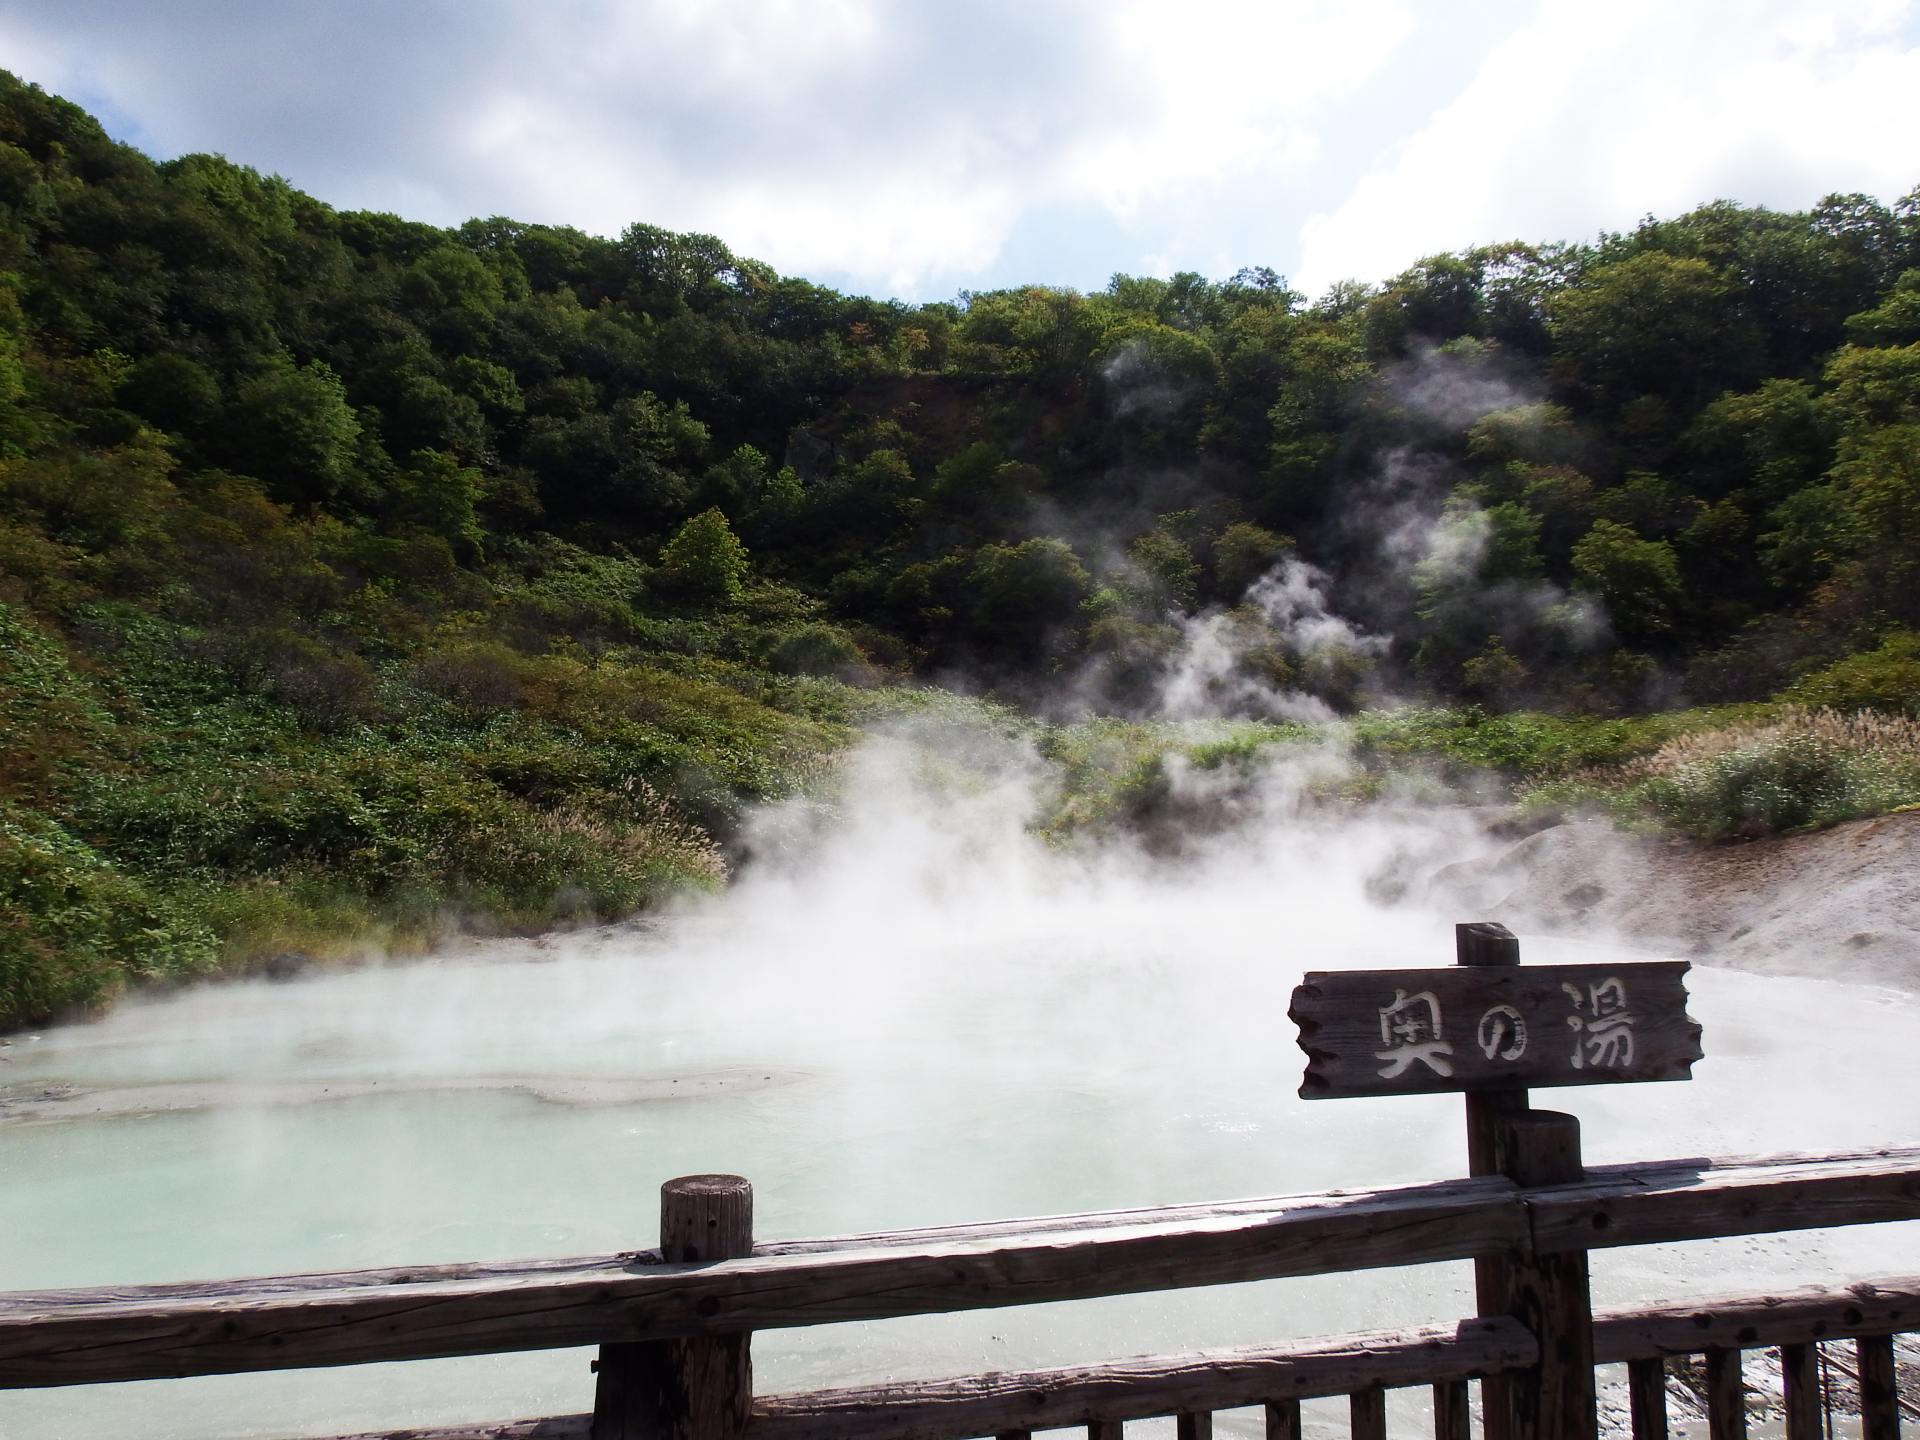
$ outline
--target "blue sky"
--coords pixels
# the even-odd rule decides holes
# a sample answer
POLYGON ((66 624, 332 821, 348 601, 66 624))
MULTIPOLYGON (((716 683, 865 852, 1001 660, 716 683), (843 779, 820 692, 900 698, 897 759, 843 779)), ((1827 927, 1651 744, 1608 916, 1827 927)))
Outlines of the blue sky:
POLYGON ((206 150, 285 177, 336 206, 384 209, 443 224, 495 213, 615 234, 633 220, 718 234, 739 252, 846 289, 925 300, 1032 280, 1096 289, 1112 274, 1274 267, 1312 295, 1341 278, 1382 279, 1424 254, 1500 239, 1579 239, 1716 198, 1802 209, 1830 191, 1864 190, 1891 201, 1920 182, 1920 22, 1912 0, 1452 0, 1271 0, 1263 5, 1210 0, 546 0, 333 0, 325 5, 243 0, 13 0, 0 16, 0 65, 90 108, 114 134, 159 157, 206 150))

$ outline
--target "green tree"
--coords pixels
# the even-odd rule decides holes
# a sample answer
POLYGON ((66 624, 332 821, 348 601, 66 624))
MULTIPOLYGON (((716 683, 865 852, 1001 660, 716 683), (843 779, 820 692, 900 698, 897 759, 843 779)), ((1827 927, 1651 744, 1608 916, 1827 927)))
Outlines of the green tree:
POLYGON ((1572 567, 1579 586, 1600 598, 1617 627, 1629 637, 1644 638, 1667 631, 1683 594, 1677 559, 1671 544, 1642 538, 1627 526, 1601 518, 1573 549, 1572 567))
POLYGON ((1686 402, 1721 390, 1751 374, 1755 349, 1751 329, 1737 305, 1737 291, 1729 278, 1704 260, 1648 251, 1594 270, 1554 296, 1549 309, 1558 373, 1610 409, 1642 393, 1686 402))
POLYGON ((470 564, 482 557, 484 534, 476 513, 484 480, 479 469, 461 465, 455 456, 427 449, 411 455, 408 467, 394 476, 389 493, 394 521, 445 539, 459 558, 470 564))
POLYGON ((285 360, 240 385, 224 433, 223 447, 232 466, 265 481, 273 497, 304 506, 326 503, 340 493, 350 476, 361 427, 347 401, 344 387, 331 368, 318 360, 298 367, 285 360))
POLYGON ((975 599, 971 620, 981 640, 1002 653, 1028 659, 1040 658, 1063 631, 1075 625, 1081 604, 1091 592, 1092 579, 1071 547, 1056 538, 1034 538, 1013 546, 992 544, 977 551, 966 582, 975 599))
POLYGON ((746 549, 733 531, 725 515, 718 508, 710 508, 687 520, 661 550, 661 580, 674 592, 694 600, 709 603, 732 603, 742 599, 751 567, 746 549))
POLYGON ((1212 565, 1215 590, 1222 599, 1237 600, 1263 574, 1294 548, 1294 541, 1289 537, 1247 522, 1236 522, 1222 530, 1212 546, 1212 565))
POLYGON ((1860 523, 1860 531, 1871 542, 1897 549, 1920 543, 1920 422, 1881 427, 1848 441, 1844 457, 1831 472, 1860 523))
POLYGON ((1151 611, 1192 610, 1196 603, 1200 566, 1189 545, 1165 528, 1158 527, 1135 539, 1128 547, 1128 557, 1139 576, 1138 599, 1141 606, 1151 611))

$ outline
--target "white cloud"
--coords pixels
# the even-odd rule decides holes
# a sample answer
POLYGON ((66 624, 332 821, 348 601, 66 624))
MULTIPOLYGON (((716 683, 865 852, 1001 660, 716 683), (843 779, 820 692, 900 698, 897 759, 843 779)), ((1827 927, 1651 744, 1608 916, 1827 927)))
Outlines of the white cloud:
POLYGON ((395 208, 442 223, 495 212, 615 233, 634 220, 712 233, 790 273, 844 272, 901 291, 930 275, 983 271, 1023 218, 1051 206, 1092 205, 1123 222, 1218 186, 1269 187, 1311 158, 1326 109, 1360 89, 1412 29, 1402 0, 1070 0, 1048 5, 996 0, 962 7, 932 0, 566 0, 539 6, 477 0, 457 12, 347 0, 309 9, 236 0, 187 0, 177 5, 21 0, 0 27, 0 57, 25 56, 27 77, 138 119, 145 140, 166 153, 210 148, 284 175, 338 205, 395 208))
POLYGON ((1912 6, 1882 1, 1812 6, 1787 0, 1622 0, 1600 7, 1581 0, 1545 0, 1535 17, 1493 48, 1463 91, 1365 175, 1337 207, 1313 216, 1304 227, 1297 282, 1313 294, 1340 278, 1382 279, 1424 255, 1502 239, 1589 239, 1602 228, 1628 228, 1644 213, 1674 214, 1715 197, 1798 209, 1835 190, 1861 190, 1892 199, 1920 180, 1920 48, 1900 33, 1912 6))

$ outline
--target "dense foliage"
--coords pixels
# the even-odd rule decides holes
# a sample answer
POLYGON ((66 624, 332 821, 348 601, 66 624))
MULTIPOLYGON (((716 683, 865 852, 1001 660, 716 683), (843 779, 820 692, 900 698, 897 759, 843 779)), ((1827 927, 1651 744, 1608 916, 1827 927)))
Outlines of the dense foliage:
POLYGON ((284 182, 205 154, 154 164, 68 104, 0 74, 0 1024, 98 998, 129 974, 160 976, 365 938, 415 940, 450 922, 536 924, 634 909, 679 883, 717 879, 740 807, 800 785, 893 676, 968 674, 1016 698, 1140 718, 1195 705, 1264 719, 1353 708, 1383 693, 1587 714, 1766 697, 1913 709, 1920 609, 1920 201, 1835 195, 1802 215, 1718 203, 1585 245, 1500 244, 1425 260, 1383 287, 1344 285, 1311 303, 1259 268, 1226 279, 1117 277, 1097 295, 1036 286, 918 306, 846 296, 734 255, 719 240, 636 224, 615 239, 493 217, 449 229, 327 207, 284 182))

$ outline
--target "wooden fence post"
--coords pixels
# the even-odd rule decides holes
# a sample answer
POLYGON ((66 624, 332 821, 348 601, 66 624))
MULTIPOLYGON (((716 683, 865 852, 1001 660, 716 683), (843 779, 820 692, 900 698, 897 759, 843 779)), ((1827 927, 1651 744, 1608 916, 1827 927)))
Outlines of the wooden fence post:
MULTIPOLYGON (((1592 1316, 1587 1253, 1574 1253, 1513 1257, 1507 1265, 1505 1313, 1532 1329, 1541 1350, 1537 1368, 1506 1377, 1506 1420, 1510 1440, 1593 1440, 1597 1433, 1592 1316)), ((1553 1111, 1531 1111, 1502 1118, 1496 1133, 1497 1171, 1527 1188, 1573 1183, 1583 1178, 1578 1118, 1553 1111)))
POLYGON ((1894 1350, 1892 1336, 1865 1337, 1855 1341, 1862 1434, 1865 1440, 1898 1440, 1900 1432, 1899 1400, 1894 1363, 1894 1350))
MULTIPOLYGON (((1469 1175, 1477 1177, 1499 1173, 1496 1163, 1496 1127, 1503 1118, 1528 1112, 1530 1102, 1524 1088, 1509 1091, 1469 1092, 1465 1097, 1469 1175)), ((1456 924, 1456 963, 1463 966, 1511 967, 1521 964, 1518 940, 1503 924, 1482 921, 1456 924)), ((1506 1313, 1506 1262, 1502 1257, 1486 1256, 1474 1260, 1477 1315, 1492 1318, 1506 1313)), ((1507 1427, 1508 1409, 1505 1379, 1494 1377, 1481 1382, 1482 1418, 1485 1440, 1510 1440, 1507 1427)))
MULTIPOLYGON (((1669 1440, 1666 1386, 1665 1360, 1656 1357, 1632 1361, 1628 1364, 1631 1426, 1633 1440, 1669 1440)), ((1820 1440, 1816 1423, 1815 1431, 1802 1434, 1790 1431, 1788 1440, 1820 1440)))
MULTIPOLYGON (((752 1400, 749 1334, 612 1345, 602 1346, 590 1440, 735 1440, 745 1431, 752 1400)), ((752 1189, 744 1178, 728 1175, 698 1175, 671 1180, 662 1185, 660 1235, 663 1260, 670 1264, 693 1264, 746 1257, 752 1254, 752 1189)))

